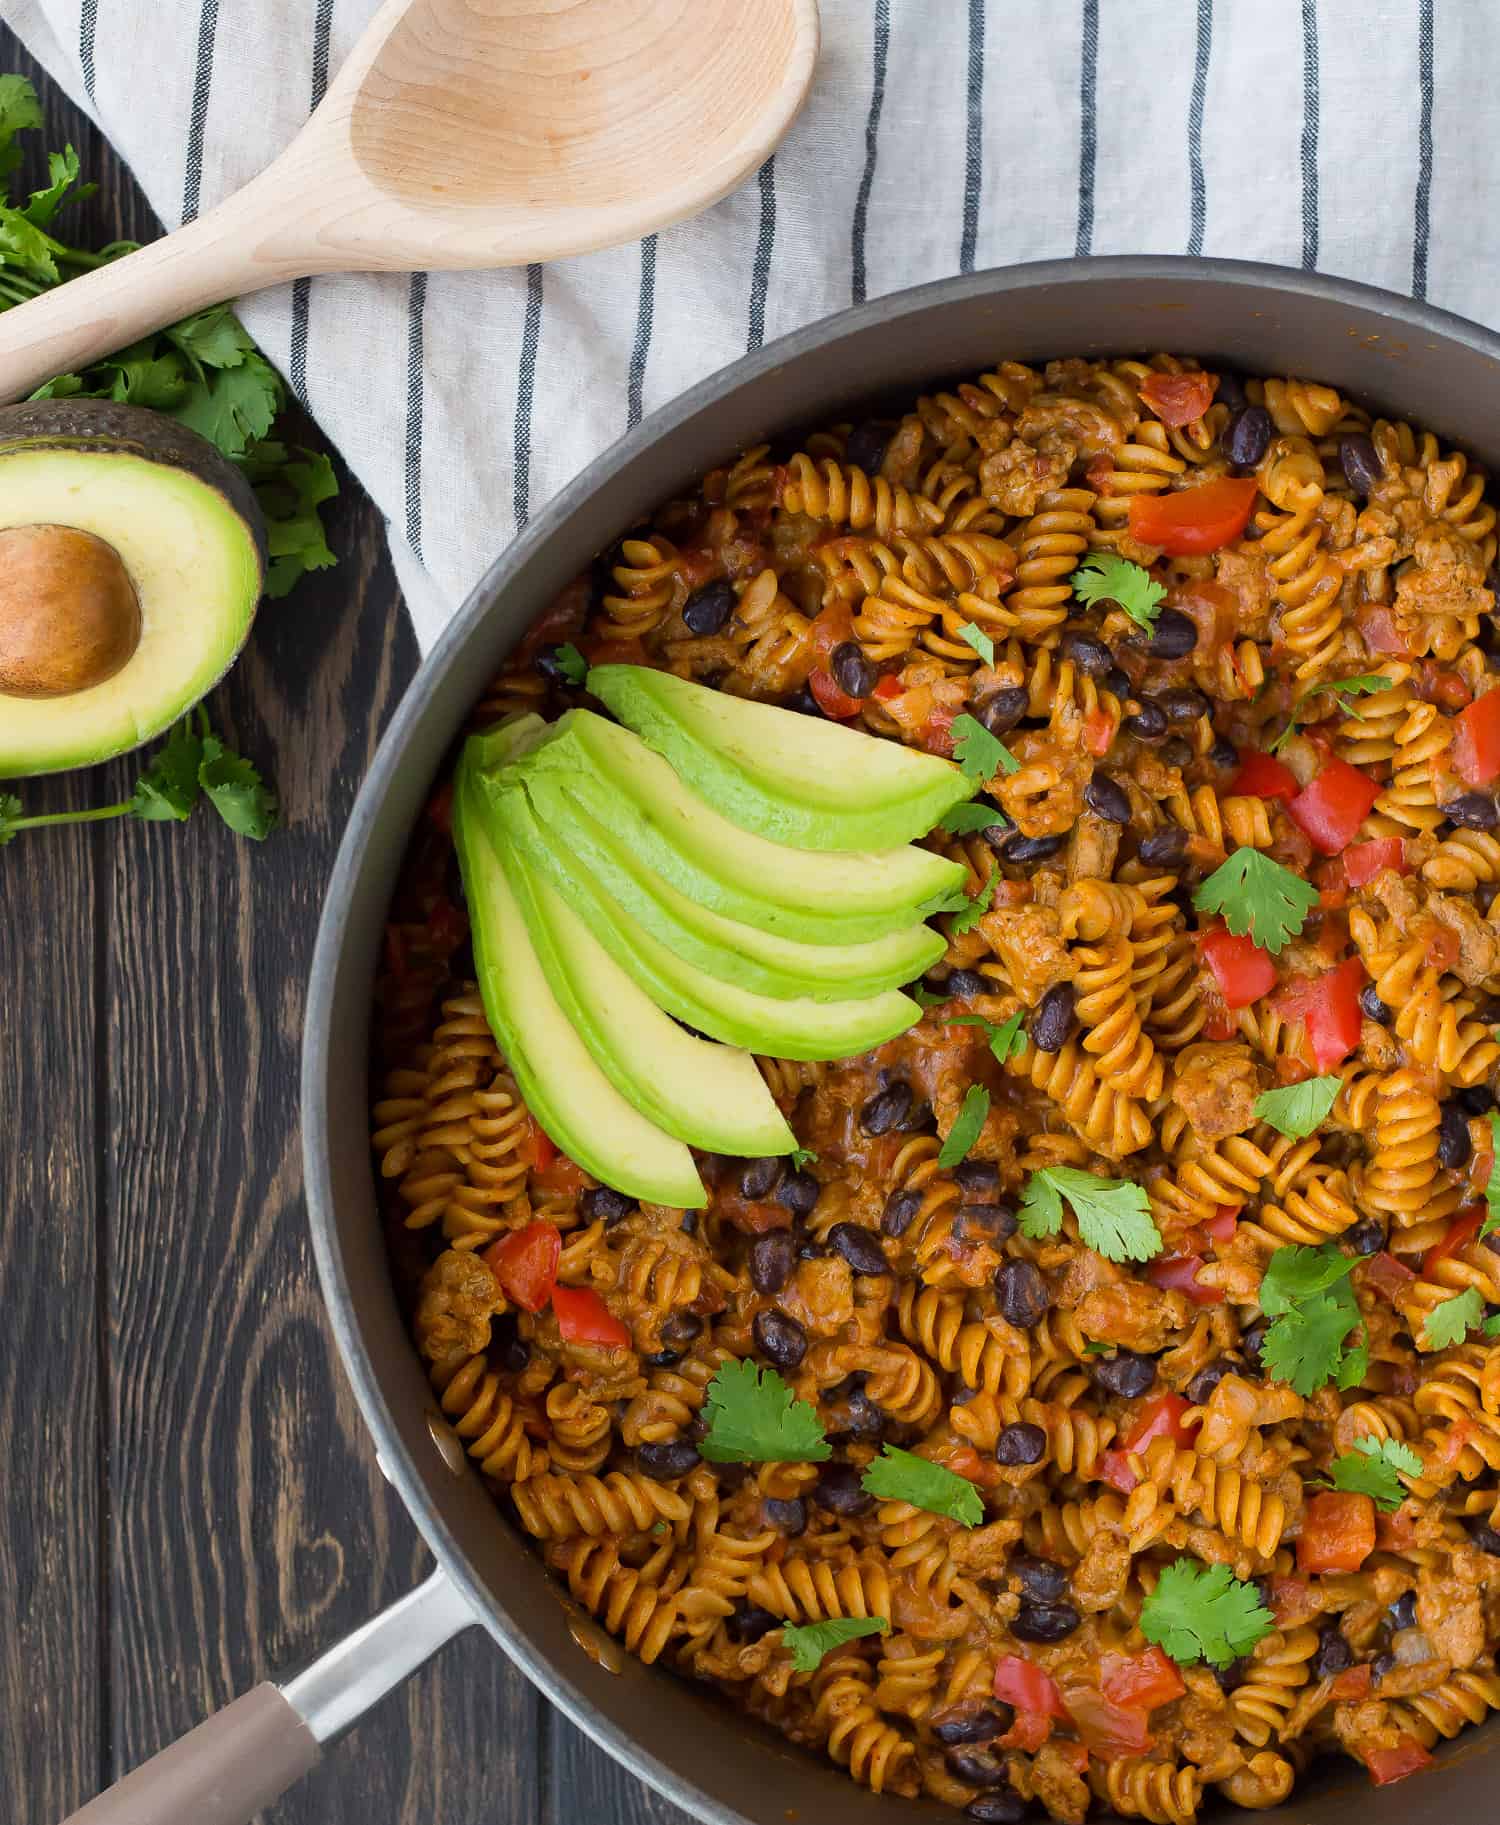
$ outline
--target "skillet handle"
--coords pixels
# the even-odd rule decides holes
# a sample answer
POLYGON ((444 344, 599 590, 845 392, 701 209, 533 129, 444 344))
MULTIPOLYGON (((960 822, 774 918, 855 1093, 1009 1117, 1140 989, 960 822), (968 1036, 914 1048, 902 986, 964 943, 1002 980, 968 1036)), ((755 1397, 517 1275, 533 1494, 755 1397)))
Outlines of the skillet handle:
POLYGON ((243 1825, 315 1765, 322 1745, 338 1737, 376 1702, 423 1664, 439 1647, 477 1619, 472 1609, 441 1570, 361 1627, 280 1688, 267 1681, 224 1708, 72 1814, 63 1825, 243 1825))

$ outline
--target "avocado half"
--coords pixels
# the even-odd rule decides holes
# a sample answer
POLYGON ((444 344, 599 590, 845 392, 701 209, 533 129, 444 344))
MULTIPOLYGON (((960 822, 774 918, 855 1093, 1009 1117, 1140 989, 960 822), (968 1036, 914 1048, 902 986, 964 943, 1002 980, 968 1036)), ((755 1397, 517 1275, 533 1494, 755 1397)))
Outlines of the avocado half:
POLYGON ((250 484, 206 439, 175 421, 143 408, 100 401, 41 400, 0 408, 0 778, 47 773, 104 761, 156 737, 202 697, 228 669, 244 644, 260 597, 266 564, 265 527, 250 484))

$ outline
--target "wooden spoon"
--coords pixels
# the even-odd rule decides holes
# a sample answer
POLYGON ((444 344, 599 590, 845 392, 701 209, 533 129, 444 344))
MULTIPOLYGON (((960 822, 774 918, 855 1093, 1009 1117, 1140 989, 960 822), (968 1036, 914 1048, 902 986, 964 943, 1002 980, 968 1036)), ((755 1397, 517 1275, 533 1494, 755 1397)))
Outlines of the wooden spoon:
POLYGON ((767 157, 797 112, 810 83, 818 42, 817 0, 386 0, 302 132, 270 166, 236 194, 187 227, 0 316, 0 400, 13 399, 204 306, 301 276, 332 271, 508 266, 556 258, 635 238, 699 211, 734 187, 767 157))

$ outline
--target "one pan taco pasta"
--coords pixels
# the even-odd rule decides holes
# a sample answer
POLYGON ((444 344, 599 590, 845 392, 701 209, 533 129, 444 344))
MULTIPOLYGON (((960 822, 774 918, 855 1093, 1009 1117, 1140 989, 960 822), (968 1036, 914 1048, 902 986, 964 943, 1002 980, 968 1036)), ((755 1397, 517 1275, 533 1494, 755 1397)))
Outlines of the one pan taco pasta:
POLYGON ((911 989, 913 1025, 859 1057, 757 1061, 798 1151, 749 1159, 695 1151, 707 1205, 669 1208, 597 1181, 549 1140, 487 1023, 451 841, 452 786, 440 786, 411 849, 379 974, 374 1142, 395 1266, 440 1407, 493 1491, 574 1598, 640 1657, 724 1688, 736 1704, 878 1791, 935 1797, 983 1822, 1114 1813, 1179 1825, 1216 1791, 1244 1808, 1277 1804, 1317 1756, 1352 1756, 1380 1784, 1427 1768, 1435 1748, 1500 1702, 1500 1177, 1492 1191, 1500 1058, 1500 726, 1494 513, 1482 474, 1433 436, 1301 379, 1251 379, 1161 357, 1002 365, 889 418, 836 425, 787 450, 752 448, 627 536, 545 614, 479 702, 472 726, 595 711, 587 666, 645 667, 956 761, 973 793, 920 842, 961 866, 960 889, 927 913, 946 948, 911 989))

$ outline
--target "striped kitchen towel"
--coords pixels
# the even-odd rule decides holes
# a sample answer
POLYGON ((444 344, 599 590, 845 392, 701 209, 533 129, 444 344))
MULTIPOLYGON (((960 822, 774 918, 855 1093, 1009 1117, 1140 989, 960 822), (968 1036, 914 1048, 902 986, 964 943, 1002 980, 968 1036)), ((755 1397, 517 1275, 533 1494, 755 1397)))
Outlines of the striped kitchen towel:
MULTIPOLYGON (((246 301, 244 319, 383 509, 420 641, 427 647, 491 558, 557 489, 639 417, 750 348, 850 303, 961 270, 1074 253, 1184 252, 1258 259, 1361 278, 1494 322, 1500 139, 1485 128, 1500 51, 1500 7, 1473 0, 822 0, 824 46, 810 103, 780 150, 749 183, 701 217, 628 246, 526 270, 321 278, 246 301)), ((3 17, 118 144, 166 222, 188 219, 252 176, 296 131, 376 5, 373 0, 2 0, 3 17)))

